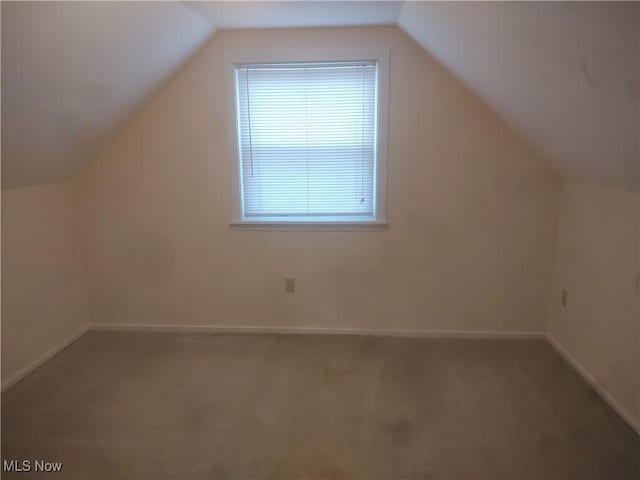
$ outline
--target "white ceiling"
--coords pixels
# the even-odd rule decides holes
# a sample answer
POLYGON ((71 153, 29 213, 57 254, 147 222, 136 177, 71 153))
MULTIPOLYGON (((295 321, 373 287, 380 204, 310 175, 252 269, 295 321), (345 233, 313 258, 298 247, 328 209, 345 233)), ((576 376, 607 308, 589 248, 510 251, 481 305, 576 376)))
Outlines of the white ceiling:
POLYGON ((404 2, 398 1, 240 1, 213 1, 209 2, 195 1, 184 1, 185 5, 208 20, 217 28, 281 28, 374 25, 395 24, 400 14, 404 2))
POLYGON ((628 189, 638 189, 639 110, 639 4, 611 2, 470 2, 406 2, 399 19, 400 26, 477 94, 535 147, 546 154, 558 171, 565 176, 628 189))
POLYGON ((69 178, 101 145, 122 121, 213 33, 213 26, 179 2, 2 2, 2 186, 6 188, 56 182, 69 178))
POLYGON ((69 178, 95 153, 117 127, 218 28, 261 28, 390 24, 397 23, 546 156, 559 172, 567 176, 632 189, 638 188, 638 3, 482 2, 314 2, 2 2, 2 188, 51 183, 69 178))

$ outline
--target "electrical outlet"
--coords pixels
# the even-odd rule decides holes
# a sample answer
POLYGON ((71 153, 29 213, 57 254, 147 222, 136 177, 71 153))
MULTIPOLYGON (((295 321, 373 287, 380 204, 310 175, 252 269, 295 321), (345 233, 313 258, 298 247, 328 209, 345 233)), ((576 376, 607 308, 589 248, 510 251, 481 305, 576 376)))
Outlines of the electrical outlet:
POLYGON ((567 306, 568 298, 568 291, 565 289, 562 290, 561 299, 561 303, 563 307, 565 307, 567 306))
POLYGON ((296 292, 295 291, 295 278, 285 278, 285 292, 292 293, 296 292))

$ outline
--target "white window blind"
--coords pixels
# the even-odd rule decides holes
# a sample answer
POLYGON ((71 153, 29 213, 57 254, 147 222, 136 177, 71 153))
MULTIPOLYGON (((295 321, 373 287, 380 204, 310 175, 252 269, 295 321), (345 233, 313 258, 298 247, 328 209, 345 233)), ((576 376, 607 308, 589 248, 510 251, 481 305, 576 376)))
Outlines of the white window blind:
POLYGON ((334 219, 375 218, 376 101, 376 62, 337 62, 332 63, 280 64, 259 64, 236 66, 236 83, 242 204, 242 216, 255 218, 278 217, 330 217, 334 219))

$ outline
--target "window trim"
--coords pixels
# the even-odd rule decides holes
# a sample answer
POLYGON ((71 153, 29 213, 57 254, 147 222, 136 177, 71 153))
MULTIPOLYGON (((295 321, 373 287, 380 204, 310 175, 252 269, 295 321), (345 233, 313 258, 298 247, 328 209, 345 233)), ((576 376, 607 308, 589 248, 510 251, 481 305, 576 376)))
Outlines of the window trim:
POLYGON ((227 51, 224 56, 226 84, 226 99, 228 115, 228 137, 230 164, 231 198, 231 217, 230 226, 235 229, 331 230, 379 230, 387 227, 388 124, 389 72, 389 49, 338 49, 314 48, 299 50, 274 50, 258 49, 227 51), (341 62, 343 61, 375 61, 377 65, 377 135, 374 194, 375 202, 375 218, 340 220, 336 217, 319 220, 312 217, 304 218, 259 219, 242 216, 242 184, 238 132, 238 124, 235 71, 237 65, 255 63, 322 62, 341 62))

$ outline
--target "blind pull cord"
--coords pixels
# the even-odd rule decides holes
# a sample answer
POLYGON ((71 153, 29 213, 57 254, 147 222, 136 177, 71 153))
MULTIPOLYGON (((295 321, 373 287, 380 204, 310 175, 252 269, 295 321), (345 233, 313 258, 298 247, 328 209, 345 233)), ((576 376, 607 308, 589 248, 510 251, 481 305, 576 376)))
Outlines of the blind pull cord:
POLYGON ((361 194, 360 205, 364 204, 365 200, 364 193, 364 147, 365 111, 365 71, 364 67, 360 67, 362 75, 362 109, 361 130, 362 128, 361 137, 361 194))
POLYGON ((250 161, 251 177, 254 177, 254 166, 253 162, 252 141, 251 113, 250 91, 249 88, 249 74, 250 70, 249 68, 246 69, 245 86, 246 84, 247 99, 248 120, 249 132, 249 139, 250 161))

